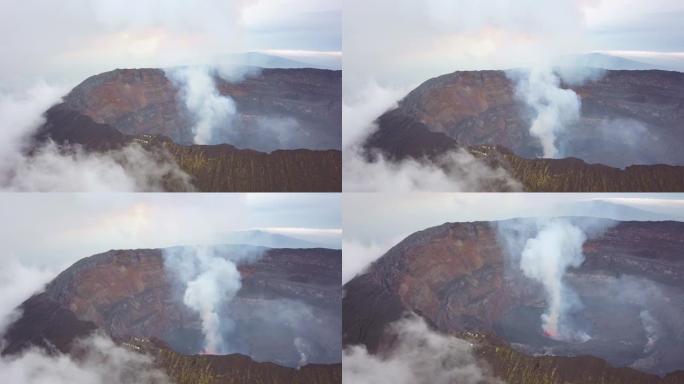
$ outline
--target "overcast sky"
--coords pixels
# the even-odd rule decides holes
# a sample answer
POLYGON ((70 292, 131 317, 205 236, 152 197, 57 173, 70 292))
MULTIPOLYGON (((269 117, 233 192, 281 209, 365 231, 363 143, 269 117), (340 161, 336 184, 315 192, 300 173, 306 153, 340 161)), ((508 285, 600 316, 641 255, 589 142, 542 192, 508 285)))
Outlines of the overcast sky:
POLYGON ((405 237, 417 231, 449 222, 490 221, 520 217, 561 216, 587 216, 626 220, 673 220, 684 221, 684 194, 645 194, 537 193, 345 193, 342 200, 344 241, 343 246, 343 278, 345 282, 405 237))
POLYGON ((59 85, 71 86, 88 76, 117 68, 173 66, 187 64, 213 64, 227 53, 250 51, 276 51, 282 55, 289 55, 302 61, 322 55, 341 55, 341 2, 336 0, 138 0, 133 2, 116 0, 72 0, 56 1, 34 0, 0 0, 0 90, 11 91, 30 85, 40 79, 59 85))
POLYGON ((413 86, 431 77, 461 69, 497 69, 526 66, 567 54, 579 54, 597 51, 610 52, 638 60, 677 66, 684 71, 684 30, 681 25, 684 14, 684 2, 677 0, 554 0, 427 0, 423 1, 403 0, 345 0, 343 30, 344 42, 345 97, 352 95, 350 91, 360 91, 369 80, 375 80, 383 86, 413 86))
POLYGON ((340 194, 240 194, 236 193, 224 194, 40 194, 2 194, 0 201, 0 238, 5 256, 27 265, 55 269, 67 266, 83 257, 113 249, 153 248, 187 244, 220 243, 223 235, 230 231, 261 229, 324 244, 339 244, 341 240, 340 194))

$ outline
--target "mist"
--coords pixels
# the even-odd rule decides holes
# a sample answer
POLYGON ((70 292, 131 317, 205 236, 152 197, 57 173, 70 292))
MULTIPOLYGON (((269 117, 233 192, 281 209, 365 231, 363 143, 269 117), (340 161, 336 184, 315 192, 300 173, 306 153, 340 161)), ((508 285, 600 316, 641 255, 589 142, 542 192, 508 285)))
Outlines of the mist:
POLYGON ((371 153, 372 159, 368 158, 364 144, 367 139, 377 128, 376 120, 382 113, 395 107, 406 91, 400 88, 385 88, 372 81, 363 91, 343 100, 343 189, 347 191, 447 191, 451 192, 466 191, 477 191, 499 189, 514 191, 522 190, 522 185, 508 174, 504 169, 491 167, 476 158, 464 149, 456 149, 443 155, 435 161, 427 159, 407 159, 396 161, 388 160, 380 153, 371 153))
POLYGON ((444 335, 430 329, 423 319, 416 315, 411 315, 388 326, 388 331, 396 340, 390 349, 374 355, 369 354, 364 346, 350 346, 345 349, 343 357, 343 383, 378 384, 446 384, 450 383, 473 384, 503 384, 504 382, 492 375, 487 364, 479 360, 475 354, 476 346, 469 342, 449 335, 444 335))
POLYGON ((131 144, 123 148, 102 153, 88 152, 76 145, 68 145, 60 146, 49 140, 41 144, 35 142, 32 137, 45 121, 43 114, 49 107, 60 102, 64 89, 40 83, 26 91, 14 94, 3 94, 0 98, 0 113, 3 117, 0 127, 4 133, 0 140, 0 189, 8 191, 79 191, 160 191, 171 185, 180 190, 192 191, 194 189, 188 175, 178 167, 170 157, 164 153, 150 153, 137 144, 131 144))
MULTIPOLYGON (((15 355, 0 356, 0 371, 4 380, 11 383, 34 384, 52 383, 57 384, 126 384, 130 383, 151 384, 166 384, 170 382, 165 373, 156 368, 151 357, 115 344, 109 337, 98 333, 75 341, 73 347, 74 354, 66 354, 34 347, 15 355)), ((31 296, 42 291, 46 284, 57 274, 58 270, 25 264, 16 258, 10 258, 0 273, 0 338, 0 350, 5 346, 4 334, 9 326, 21 316, 20 304, 31 296)))
POLYGON ((164 372, 156 368, 151 357, 127 349, 117 345, 108 337, 100 335, 94 335, 87 338, 79 340, 75 343, 75 348, 78 352, 77 357, 61 353, 49 354, 43 350, 34 348, 24 352, 18 356, 7 356, 0 359, 0 369, 6 382, 28 384, 127 384, 131 383, 142 384, 170 384, 171 381, 164 372))

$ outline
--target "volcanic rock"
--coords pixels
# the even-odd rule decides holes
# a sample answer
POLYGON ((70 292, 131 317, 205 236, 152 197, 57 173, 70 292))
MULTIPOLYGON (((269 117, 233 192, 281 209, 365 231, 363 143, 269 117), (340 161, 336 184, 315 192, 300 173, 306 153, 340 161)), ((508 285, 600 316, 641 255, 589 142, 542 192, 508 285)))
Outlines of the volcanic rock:
MULTIPOLYGON (((112 71, 91 77, 73 89, 62 102, 46 112, 46 122, 36 135, 39 143, 49 138, 60 144, 77 144, 93 151, 105 151, 136 143, 156 155, 161 153, 191 176, 193 185, 200 191, 319 191, 332 192, 341 190, 341 71, 306 69, 265 69, 238 82, 229 82, 216 77, 217 87, 221 94, 233 98, 236 105, 238 126, 247 133, 257 124, 268 124, 279 119, 290 119, 297 122, 298 132, 291 135, 302 135, 302 146, 260 151, 248 147, 240 148, 228 143, 217 143, 213 145, 194 145, 192 139, 193 118, 183 103, 179 86, 169 79, 164 71, 157 69, 126 69, 112 71)), ((167 189, 175 190, 171 184, 167 189)), ((249 140, 250 134, 243 134, 249 140)))
MULTIPOLYGON (((227 375, 236 383, 259 382, 279 383, 296 382, 340 383, 341 367, 340 343, 341 259, 340 251, 325 249, 278 249, 262 248, 263 255, 255 261, 238 265, 242 280, 242 287, 230 304, 231 317, 240 333, 240 343, 245 344, 250 356, 236 354, 207 356, 198 354, 201 349, 202 337, 198 315, 182 303, 182 289, 164 264, 163 251, 159 249, 115 250, 82 259, 56 277, 42 292, 30 298, 20 306, 22 316, 6 330, 3 354, 17 354, 32 345, 65 353, 70 352, 76 339, 98 330, 117 341, 152 354, 158 364, 179 383, 202 382, 212 383, 225 382, 227 375), (283 303, 291 305, 291 310, 305 306, 315 317, 325 322, 329 335, 312 334, 313 352, 308 357, 308 363, 299 369, 274 362, 287 362, 300 357, 291 340, 274 339, 270 329, 252 329, 265 322, 257 311, 283 303)), ((227 246, 228 251, 240 246, 227 246)))
MULTIPOLYGON (((596 339, 577 346, 551 342, 541 333, 540 319, 545 299, 539 286, 521 277, 517 267, 502 247, 496 223, 481 222, 445 224, 414 233, 399 243, 372 264, 368 270, 345 284, 343 303, 343 345, 363 344, 372 354, 391 347, 393 337, 387 334, 387 326, 409 312, 417 313, 438 331, 475 341, 479 355, 493 367, 496 374, 509 383, 675 383, 684 378, 684 361, 673 356, 682 356, 681 347, 664 340, 662 346, 667 350, 658 356, 662 360, 644 371, 628 367, 642 354, 641 338, 630 339, 624 346, 617 346, 632 333, 643 332, 636 304, 612 305, 619 300, 607 287, 616 282, 648 280, 648 284, 638 286, 658 287, 652 308, 664 305, 668 314, 684 303, 684 262, 680 251, 684 237, 684 222, 615 222, 605 221, 606 229, 585 241, 583 248, 585 260, 580 268, 569 271, 567 278, 592 314, 589 320, 596 331, 596 339), (546 356, 537 356, 542 348, 556 352, 546 356), (594 355, 606 355, 612 360, 612 364, 594 355), (629 323, 628 318, 637 319, 635 324, 629 323), (611 347, 619 351, 607 352, 611 347), (534 347, 537 342, 545 347, 534 347)), ((684 322, 675 319, 666 326, 678 335, 684 322)), ((623 295, 639 300, 637 292, 623 295)))
POLYGON ((409 158, 433 160, 448 151, 465 148, 488 164, 503 167, 529 191, 684 191, 684 156, 678 147, 684 140, 684 83, 684 73, 662 71, 605 71, 603 75, 582 85, 560 84, 563 88, 573 89, 581 99, 581 118, 567 129, 567 133, 558 135, 559 144, 566 158, 558 159, 541 158, 541 145, 528 131, 533 115, 517 97, 514 81, 503 71, 463 71, 436 77, 425 82, 400 101, 398 107, 383 114, 377 121, 378 128, 365 143, 370 158, 375 150, 394 160, 409 158))

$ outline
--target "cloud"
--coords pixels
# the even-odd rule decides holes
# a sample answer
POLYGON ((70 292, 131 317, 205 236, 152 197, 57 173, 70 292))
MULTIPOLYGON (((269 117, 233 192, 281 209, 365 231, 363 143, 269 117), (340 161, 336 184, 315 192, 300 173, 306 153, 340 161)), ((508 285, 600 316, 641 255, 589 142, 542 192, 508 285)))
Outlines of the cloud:
POLYGON ((182 190, 193 190, 189 176, 179 168, 171 158, 163 153, 157 154, 144 150, 138 144, 131 144, 119 150, 114 150, 104 153, 87 152, 76 146, 59 146, 49 141, 43 144, 36 144, 31 137, 45 120, 43 112, 61 100, 63 89, 40 83, 22 93, 7 93, 0 95, 0 113, 3 117, 0 127, 5 133, 0 140, 0 189, 14 191, 145 191, 164 190, 169 183, 182 190))
POLYGON ((341 51, 341 3, 329 0, 260 0, 201 0, 190 2, 182 0, 142 0, 133 5, 113 0, 71 0, 62 4, 33 0, 24 1, 20 4, 9 0, 1 0, 0 5, 4 11, 0 17, 0 31, 3 35, 3 43, 0 47, 0 54, 4 59, 0 66, 0 73, 10 74, 0 79, 0 88, 20 89, 40 78, 74 85, 86 77, 116 68, 163 67, 198 64, 214 64, 222 61, 227 53, 270 49, 324 51, 341 51))
POLYGON ((404 237, 402 236, 379 242, 375 242, 365 243, 356 239, 344 239, 343 244, 342 284, 346 284, 350 280, 359 274, 363 273, 371 263, 386 253, 389 249, 400 241, 404 237))
POLYGON ((377 128, 375 121, 382 113, 396 106, 399 99, 407 92, 401 88, 385 88, 374 82, 370 82, 362 90, 356 89, 349 95, 345 95, 343 101, 343 190, 348 191, 434 191, 471 191, 490 190, 494 187, 513 191, 522 189, 521 184, 515 180, 502 168, 492 168, 477 159, 470 153, 463 149, 454 150, 433 161, 426 159, 406 159, 399 161, 388 160, 381 154, 374 154, 372 160, 368 159, 363 146, 365 141, 377 128))
POLYGON ((473 384, 504 384, 501 380, 492 376, 487 365, 476 358, 474 353, 475 347, 472 343, 452 336, 440 334, 430 329, 422 318, 414 315, 391 324, 390 332, 397 338, 391 350, 375 355, 369 354, 364 346, 351 346, 346 349, 343 356, 343 383, 376 384, 446 384, 450 383, 473 384))
MULTIPOLYGON (((37 347, 24 351, 20 354, 0 357, 0 371, 4 380, 11 383, 32 384, 50 383, 55 384, 68 383, 83 384, 116 383, 165 384, 170 382, 164 373, 156 368, 151 358, 117 345, 105 335, 93 335, 76 342, 74 347, 77 352, 73 356, 56 352, 50 353, 37 347)), ((3 337, 8 326, 20 317, 19 305, 31 296, 41 291, 44 287, 57 273, 58 269, 28 265, 13 256, 4 261, 0 276, 0 337, 3 337)))
POLYGON ((55 354, 49 354, 42 350, 35 348, 27 351, 18 356, 6 356, 0 359, 0 369, 6 382, 28 384, 41 384, 45 383, 58 384, 125 384, 129 383, 150 384, 166 384, 171 382, 164 372, 156 368, 151 358, 140 353, 132 351, 116 344, 106 336, 94 335, 77 342, 75 347, 79 353, 73 356, 59 353, 55 354))
POLYGON ((423 81, 428 78, 461 69, 504 69, 525 66, 542 61, 555 56, 582 51, 586 43, 583 38, 584 24, 584 10, 591 5, 576 0, 564 0, 551 3, 535 0, 512 1, 502 0, 481 1, 473 0, 432 0, 423 2, 379 0, 369 3, 358 0, 351 0, 345 3, 345 16, 343 21, 345 62, 345 78, 360 84, 371 78, 392 84, 404 85, 423 81), (387 17, 387 10, 392 10, 391 17, 387 17))
POLYGON ((33 294, 42 290, 49 280, 56 276, 56 272, 50 269, 26 265, 12 255, 10 250, 10 257, 6 257, 3 263, 3 267, 0 271, 0 338, 2 337, 7 326, 16 320, 21 314, 18 308, 21 303, 33 294))

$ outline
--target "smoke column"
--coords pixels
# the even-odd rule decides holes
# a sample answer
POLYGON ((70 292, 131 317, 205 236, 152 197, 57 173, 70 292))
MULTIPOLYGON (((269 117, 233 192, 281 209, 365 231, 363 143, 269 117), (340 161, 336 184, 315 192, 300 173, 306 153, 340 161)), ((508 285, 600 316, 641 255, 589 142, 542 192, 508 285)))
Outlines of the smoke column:
POLYGON ((217 129, 229 129, 236 112, 236 107, 233 99, 227 96, 223 96, 219 93, 210 69, 206 67, 185 67, 187 68, 176 69, 170 72, 171 77, 180 87, 185 105, 195 119, 195 124, 193 128, 193 143, 203 145, 212 143, 217 129))
POLYGON ((516 78, 516 97, 525 102, 536 114, 529 130, 531 135, 539 139, 543 150, 543 158, 556 158, 562 155, 557 145, 557 136, 579 119, 581 102, 577 94, 572 89, 564 89, 560 87, 560 77, 553 72, 549 67, 536 67, 516 78))
POLYGON ((545 333, 553 339, 571 341, 586 341, 589 337, 586 333, 574 330, 572 325, 567 316, 568 312, 579 305, 576 295, 564 284, 564 276, 568 267, 579 267, 585 259, 582 253, 582 245, 587 238, 582 230, 565 219, 553 219, 542 223, 536 237, 527 240, 521 254, 520 267, 524 275, 541 283, 544 287, 547 298, 547 308, 542 317, 542 326, 545 333))
POLYGON ((201 320, 204 339, 204 353, 211 354, 219 354, 224 353, 229 349, 222 335, 223 331, 233 326, 232 320, 221 316, 221 307, 233 299, 241 287, 241 276, 234 262, 226 258, 217 255, 214 249, 210 247, 189 247, 185 248, 168 250, 165 265, 171 268, 180 278, 184 284, 183 303, 188 307, 197 312, 201 320))

